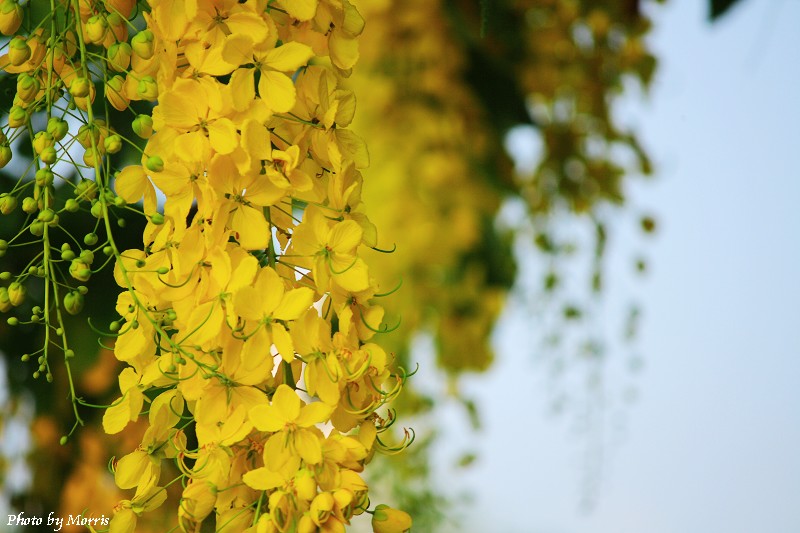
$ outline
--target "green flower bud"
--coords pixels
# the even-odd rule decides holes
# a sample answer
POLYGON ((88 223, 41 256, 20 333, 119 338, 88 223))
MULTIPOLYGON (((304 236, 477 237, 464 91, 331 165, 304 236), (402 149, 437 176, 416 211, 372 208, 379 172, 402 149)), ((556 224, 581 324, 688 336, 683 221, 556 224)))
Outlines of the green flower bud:
POLYGON ((66 261, 71 261, 76 258, 76 254, 71 250, 63 250, 61 253, 61 258, 66 261))
POLYGON ((33 147, 37 154, 41 154, 45 148, 52 147, 55 145, 55 140, 51 134, 45 131, 39 131, 34 135, 33 142, 33 147))
POLYGON ((102 205, 99 201, 94 201, 90 209, 92 216, 98 219, 103 219, 104 215, 102 205))
POLYGON ((88 246, 92 246, 96 245, 99 239, 96 233, 89 233, 84 236, 84 243, 88 246))
POLYGON ((91 82, 88 78, 80 76, 82 77, 75 77, 71 82, 69 87, 69 91, 72 96, 77 97, 85 97, 89 95, 90 91, 91 82))
POLYGON ((88 19, 85 25, 86 31, 86 37, 89 42, 99 44, 105 39, 108 29, 108 25, 104 16, 100 15, 94 15, 88 19))
POLYGON ((97 185, 93 180, 83 179, 76 185, 75 192, 76 197, 80 200, 93 200, 97 195, 97 185))
POLYGON ((40 161, 46 164, 51 165, 55 164, 58 159, 58 155, 54 146, 50 146, 43 149, 39 156, 40 161))
POLYGON ((10 108, 8 119, 8 123, 9 127, 13 128, 17 128, 24 125, 28 119, 28 115, 25 109, 17 105, 15 105, 10 108))
POLYGON ((24 72, 18 75, 16 88, 17 90, 17 95, 23 102, 28 103, 32 102, 38 93, 41 87, 40 81, 35 77, 32 76, 24 72))
MULTIPOLYGON (((39 237, 43 236, 44 230, 44 223, 38 220, 31 222, 29 228, 29 232, 33 235, 39 237)), ((35 275, 38 273, 38 269, 32 273, 35 275)))
POLYGON ((161 157, 157 156, 151 156, 146 160, 145 167, 152 172, 159 172, 163 171, 164 163, 161 157))
POLYGON ((83 158, 84 163, 89 167, 93 168, 100 163, 100 158, 102 158, 102 154, 98 154, 99 150, 94 147, 89 147, 84 151, 83 158))
POLYGON ((109 66, 114 70, 120 72, 124 72, 128 69, 133 51, 130 44, 126 42, 114 43, 107 51, 107 58, 109 66))
POLYGON ((22 208, 24 212, 30 214, 34 213, 39 210, 38 202, 32 197, 24 197, 22 204, 22 208))
POLYGON ((165 219, 162 213, 154 213, 150 218, 151 222, 156 225, 160 225, 164 223, 165 219))
POLYGON ((139 81, 137 88, 137 95, 144 100, 153 101, 157 99, 158 95, 158 86, 156 80, 151 76, 143 76, 139 81))
POLYGON ((113 154, 119 152, 122 148, 122 139, 118 134, 113 134, 105 139, 104 144, 105 149, 107 153, 113 154))
POLYGON ((146 60, 152 58, 154 53, 154 35, 152 31, 148 30, 143 30, 135 35, 131 40, 131 45, 133 52, 137 54, 141 58, 146 60))
POLYGON ((141 114, 137 116, 134 120, 132 124, 132 128, 136 135, 143 139, 147 139, 151 137, 153 133, 153 122, 152 118, 148 115, 141 114))
POLYGON ((2 193, 4 194, 0 194, 0 211, 3 215, 7 215, 13 212, 17 206, 18 202, 16 197, 7 193, 2 193))
MULTIPOLYGON (((93 264, 94 258, 94 254, 91 250, 83 250, 80 254, 80 260, 89 265, 93 264)), ((89 234, 91 235, 95 235, 94 244, 96 244, 97 240, 95 234, 89 234)))
POLYGON ((46 223, 50 222, 55 219, 56 214, 51 208, 47 208, 40 211, 37 216, 37 220, 46 223))
POLYGON ((68 123, 64 120, 60 119, 56 117, 51 117, 48 121, 46 131, 53 137, 55 141, 59 141, 63 139, 68 132, 68 123))
POLYGON ((8 59, 12 65, 17 66, 21 65, 30 59, 32 53, 30 47, 27 43, 27 40, 22 36, 15 36, 9 43, 8 59))
POLYGON ((92 272, 88 265, 78 259, 76 259, 71 262, 69 270, 70 275, 74 278, 80 281, 87 281, 90 279, 92 272))
POLYGON ((12 158, 13 153, 10 147, 6 145, 2 145, 0 148, 0 168, 4 167, 9 163, 12 158))
POLYGON ((80 206, 79 202, 76 200, 71 198, 66 200, 65 205, 65 210, 72 213, 76 212, 79 210, 80 206))
POLYGON ((7 312, 13 307, 11 303, 7 287, 0 287, 0 312, 7 312))
POLYGON ((19 282, 15 281, 10 284, 8 288, 8 292, 9 300, 14 307, 18 306, 22 304, 25 300, 27 291, 24 285, 19 282))
POLYGON ((44 187, 49 186, 53 184, 54 176, 53 172, 47 168, 41 168, 36 171, 35 178, 35 183, 40 187, 44 187))
POLYGON ((76 315, 81 312, 84 306, 85 301, 84 297, 80 292, 76 291, 71 291, 64 296, 64 307, 68 313, 72 315, 76 315))

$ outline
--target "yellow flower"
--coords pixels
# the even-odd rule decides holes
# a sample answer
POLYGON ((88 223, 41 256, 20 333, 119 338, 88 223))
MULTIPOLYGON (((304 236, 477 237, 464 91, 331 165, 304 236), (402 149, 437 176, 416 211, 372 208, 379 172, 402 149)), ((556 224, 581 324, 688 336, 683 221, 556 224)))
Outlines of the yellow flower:
POLYGON ((285 292, 284 283, 272 267, 262 267, 259 272, 253 285, 241 287, 234 295, 234 306, 236 314, 246 319, 259 322, 268 334, 266 341, 268 345, 274 342, 284 361, 291 362, 294 358, 294 348, 291 336, 281 322, 287 322, 295 320, 311 306, 314 296, 314 291, 306 287, 295 288, 285 292))
POLYGON ((357 249, 362 240, 363 233, 360 226, 352 220, 345 220, 329 225, 329 220, 319 208, 309 207, 302 223, 296 227, 292 236, 292 249, 297 255, 312 258, 312 270, 317 287, 320 292, 327 292, 330 278, 346 291, 356 292, 366 290, 369 286, 368 269, 363 260, 357 256, 357 249))
POLYGON ((144 395, 139 385, 140 377, 133 368, 128 367, 122 371, 119 377, 119 385, 123 396, 114 402, 106 411, 103 417, 103 427, 106 433, 111 434, 119 433, 131 421, 135 421, 138 417, 141 411, 144 401, 144 395))
POLYGON ((239 138, 236 127, 228 115, 231 110, 227 87, 207 77, 199 79, 180 79, 167 91, 160 96, 158 105, 153 110, 154 129, 172 128, 180 134, 174 139, 174 153, 185 162, 210 160, 213 152, 227 155, 239 146, 239 138))
MULTIPOLYGON (((274 48, 263 50, 255 46, 253 39, 247 34, 242 33, 229 37, 226 41, 222 51, 222 56, 227 62, 238 66, 254 62, 255 67, 238 69, 232 76, 232 86, 235 78, 236 87, 253 87, 255 80, 255 70, 261 71, 258 83, 258 93, 269 109, 277 113, 289 112, 294 106, 296 99, 296 90, 291 78, 284 73, 293 73, 306 64, 315 55, 310 47, 299 42, 288 42, 274 48)), ((238 109, 241 104, 236 104, 236 99, 252 99, 252 90, 243 93, 233 90, 234 106, 238 109)))
POLYGON ((294 390, 283 384, 277 388, 270 405, 253 407, 249 413, 250 418, 256 428, 261 431, 273 432, 264 449, 264 458, 267 468, 274 472, 291 461, 292 456, 299 456, 308 464, 319 464, 322 459, 322 449, 319 436, 311 428, 328 420, 331 413, 331 407, 321 402, 317 402, 305 405, 294 390))

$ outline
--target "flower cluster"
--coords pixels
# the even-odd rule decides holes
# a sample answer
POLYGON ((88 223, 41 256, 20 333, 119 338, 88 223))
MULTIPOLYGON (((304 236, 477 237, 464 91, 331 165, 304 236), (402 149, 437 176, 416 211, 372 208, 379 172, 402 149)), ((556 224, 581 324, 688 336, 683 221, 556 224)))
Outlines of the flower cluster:
MULTIPOLYGON (((348 0, 179 0, 150 0, 140 13, 132 0, 74 0, 53 5, 53 13, 27 36, 14 36, 1 65, 17 77, 17 93, 8 128, 27 127, 39 165, 29 213, 36 212, 46 243, 41 275, 53 291, 62 285, 50 268, 48 231, 58 226, 58 214, 86 204, 105 231, 105 243, 96 236, 83 240, 115 260, 114 278, 122 289, 115 307, 122 319, 111 323, 116 358, 127 365, 119 376, 120 397, 104 412, 103 428, 112 435, 145 415, 149 424, 139 447, 112 463, 117 486, 136 492, 115 506, 110 532, 135 532, 138 517, 166 502, 168 486, 182 485, 177 525, 184 531, 196 531, 213 522, 217 531, 343 532, 354 515, 371 512, 376 532, 400 532, 411 528, 409 515, 382 506, 369 512, 368 487, 360 475, 376 450, 390 452, 405 448, 414 434, 393 448, 380 440, 395 419, 391 410, 381 409, 401 391, 406 375, 372 337, 385 330, 378 286, 360 251, 377 247, 377 230, 364 213, 361 170, 370 162, 364 142, 347 128, 355 114, 355 98, 342 82, 356 63, 364 19, 348 0), (152 101, 151 112, 134 112, 132 131, 144 141, 138 163, 120 167, 113 157, 125 142, 92 108, 98 82, 108 105, 124 113, 152 101), (68 159, 75 140, 84 147, 82 168, 95 176, 75 183, 75 198, 54 209, 53 166, 68 159), (112 207, 129 208, 141 201, 147 221, 140 249, 119 250, 111 227, 112 207), (36 111, 47 111, 48 130, 34 133, 31 118, 36 111), (76 134, 69 131, 73 109, 84 122, 76 134), (162 479, 168 461, 180 469, 176 478, 162 479)), ((87 247, 76 254, 68 244, 60 249, 72 277, 82 281, 91 277, 94 251, 87 247)), ((15 33, 24 18, 19 4, 5 0, 0 17, 0 32, 15 33)), ((64 297, 63 308, 77 308, 84 291, 76 289, 64 297)), ((48 313, 63 307, 47 302, 44 312, 48 328, 57 326, 48 313)), ((17 305, 21 288, 6 288, 10 305, 17 305)))

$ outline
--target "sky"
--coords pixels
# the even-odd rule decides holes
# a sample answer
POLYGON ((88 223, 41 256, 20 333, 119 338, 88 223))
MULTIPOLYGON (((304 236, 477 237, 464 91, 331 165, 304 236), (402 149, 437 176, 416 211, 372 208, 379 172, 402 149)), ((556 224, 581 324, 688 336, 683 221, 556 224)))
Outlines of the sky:
MULTIPOLYGON (((664 6, 649 6, 655 26, 649 42, 661 65, 649 96, 635 94, 624 101, 619 111, 638 132, 657 165, 656 179, 637 182, 629 191, 630 205, 656 214, 659 224, 655 237, 644 246, 651 268, 645 280, 632 284, 627 273, 633 237, 620 223, 610 243, 608 305, 613 309, 632 294, 644 309, 636 347, 645 365, 634 381, 636 399, 598 427, 579 410, 553 415, 548 408, 552 377, 536 359, 525 305, 511 305, 494 337, 499 360, 489 375, 465 381, 462 389, 479 403, 485 423, 483 432, 471 433, 461 410, 453 404, 443 407, 443 443, 438 450, 440 490, 452 497, 472 492, 474 503, 461 508, 463 525, 451 531, 521 533, 791 533, 800 531, 800 322, 800 208, 800 177, 796 157, 800 143, 800 0, 744 0, 713 26, 707 22, 706 1, 672 0, 664 6), (448 466, 465 450, 479 454, 474 468, 458 470, 448 466), (588 487, 594 503, 589 511, 582 505, 588 487)), ((626 387, 626 377, 608 370, 610 397, 626 387)), ((587 407, 595 410, 606 398, 588 396, 587 407)))

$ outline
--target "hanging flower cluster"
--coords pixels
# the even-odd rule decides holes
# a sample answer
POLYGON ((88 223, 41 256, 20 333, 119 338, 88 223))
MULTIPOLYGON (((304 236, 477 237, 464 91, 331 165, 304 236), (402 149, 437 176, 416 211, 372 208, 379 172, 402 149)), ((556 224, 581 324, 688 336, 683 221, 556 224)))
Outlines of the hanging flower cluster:
MULTIPOLYGON (((343 532, 353 516, 371 511, 375 532, 402 532, 412 527, 408 514, 381 506, 369 511, 368 486, 359 474, 376 450, 394 452, 407 446, 414 434, 395 447, 386 446, 379 436, 395 422, 391 409, 377 412, 399 393, 406 376, 372 337, 385 329, 377 286, 360 251, 365 247, 377 248, 377 231, 362 210, 360 170, 369 164, 365 143, 347 128, 355 114, 355 98, 342 84, 358 59, 358 39, 365 21, 349 0, 150 0, 140 14, 134 0, 52 2, 52 12, 27 34, 13 36, 0 66, 17 77, 17 90, 7 129, 29 133, 35 156, 35 181, 20 180, 17 190, 2 198, 3 211, 13 211, 22 192, 33 188, 33 196, 22 199, 31 234, 45 237, 41 259, 0 294, 4 311, 20 304, 27 275, 40 276, 51 299, 32 314, 63 339, 60 343, 47 340, 37 372, 49 372, 47 349, 52 343, 70 357, 60 311, 79 312, 86 288, 65 288, 64 269, 78 282, 90 279, 96 251, 115 261, 114 278, 123 289, 115 305, 121 319, 112 323, 115 356, 127 365, 119 376, 120 397, 104 412, 103 428, 112 435, 145 415, 150 425, 138 447, 112 464, 117 486, 136 492, 116 505, 109 527, 115 533, 135 531, 138 517, 164 504, 169 485, 182 484, 177 524, 183 531, 197 531, 213 520, 217 531, 343 532), (145 141, 139 163, 119 168, 113 156, 128 141, 94 113, 95 84, 102 84, 106 104, 126 113, 137 100, 154 103, 151 114, 136 113, 131 129, 145 141), (112 229, 113 208, 127 209, 141 201, 147 221, 141 249, 118 250, 112 229), (56 258, 53 244, 61 213, 89 208, 106 240, 93 232, 84 238, 85 249, 68 233, 56 258), (53 169, 70 158, 75 141, 83 147, 83 164, 69 167, 95 177, 76 180, 53 169), (57 180, 74 188, 74 196, 61 205, 55 202, 57 180), (37 111, 46 112, 47 128, 38 132, 34 126, 37 111), (178 476, 162 480, 168 460, 178 466, 178 476), (77 132, 70 131, 70 118, 84 122, 77 132)), ((17 33, 26 15, 14 0, 6 0, 0 9, 0 32, 17 33)), ((4 134, 0 156, 6 164, 12 155, 4 134)))

